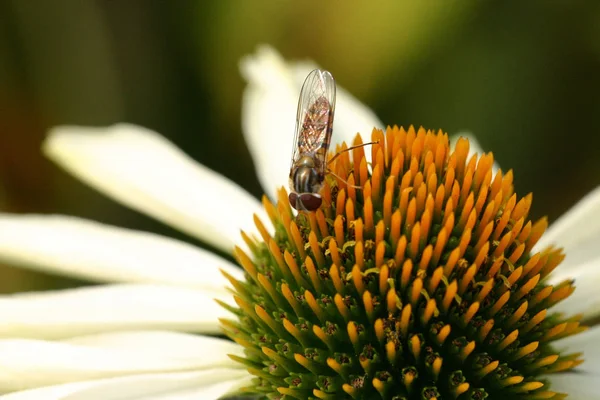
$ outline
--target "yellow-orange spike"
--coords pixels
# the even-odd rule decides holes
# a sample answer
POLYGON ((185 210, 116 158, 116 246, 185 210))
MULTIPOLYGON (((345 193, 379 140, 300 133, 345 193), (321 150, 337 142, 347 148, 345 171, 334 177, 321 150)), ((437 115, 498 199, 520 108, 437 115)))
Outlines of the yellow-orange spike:
POLYGON ((287 301, 293 309, 295 313, 298 317, 302 317, 303 315, 302 307, 290 289, 287 283, 283 283, 281 286, 281 291, 283 295, 287 301))
POLYGON ((431 260, 433 251, 433 245, 429 245, 423 250, 421 259, 419 263, 419 268, 420 270, 427 271, 429 265, 431 260))
POLYGON ((542 301, 552 294, 553 288, 552 286, 546 286, 536 294, 535 294, 533 298, 529 300, 530 306, 532 308, 539 304, 542 301))
POLYGON ((463 257, 466 251, 467 247, 470 242, 471 238, 471 230, 470 228, 466 228, 463 232, 460 240, 458 248, 460 249, 460 257, 463 257))
POLYGON ((412 314, 412 308, 410 304, 408 304, 403 307, 401 314, 400 321, 400 332, 402 336, 406 338, 408 331, 410 323, 410 318, 412 314))
POLYGON ((257 272, 255 265, 245 252, 238 247, 236 245, 233 252, 234 256, 247 273, 254 279, 256 280, 257 272))
POLYGON ((417 361, 420 357, 421 346, 422 346, 421 342, 418 336, 414 335, 409 339, 410 349, 414 357, 417 361))
POLYGON ((264 225, 260 219, 257 214, 253 214, 254 222, 255 225, 258 231, 264 242, 268 243, 271 238, 271 237, 264 225))
POLYGON ((388 312, 394 314, 398 309, 399 299, 394 288, 392 288, 387 292, 386 299, 386 308, 388 312))
MULTIPOLYGON (((455 182, 455 176, 456 172, 454 167, 450 164, 452 162, 453 158, 451 158, 447 167, 446 174, 444 182, 444 188, 446 201, 451 196, 452 188, 455 182)), ((454 157, 454 161, 455 163, 455 159, 454 157)))
POLYGON ((340 215, 338 215, 335 220, 334 223, 334 227, 335 239, 337 243, 345 243, 345 237, 344 230, 343 217, 340 215))
POLYGON ((375 256, 375 267, 377 268, 381 268, 385 261, 385 253, 386 249, 385 242, 380 242, 380 243, 376 245, 375 256))
POLYGON ((306 257, 305 262, 305 266, 307 270, 310 279, 313 287, 317 293, 321 293, 322 289, 321 280, 318 274, 315 266, 311 258, 310 257, 306 257))
POLYGON ((454 228, 455 218, 453 210, 452 212, 451 200, 449 200, 447 204, 446 210, 444 214, 443 227, 451 236, 451 234, 454 228))
POLYGON ((493 253, 494 257, 499 257, 503 256, 504 251, 512 240, 512 233, 508 232, 501 238, 496 248, 493 253))
POLYGON ((356 322, 350 321, 347 325, 347 331, 350 342, 351 342, 357 351, 358 351, 360 344, 359 339, 359 335, 357 327, 355 323, 356 322))
POLYGON ((324 214, 322 210, 318 209, 314 214, 316 219, 317 224, 320 234, 320 238, 324 238, 328 236, 329 235, 328 230, 326 219, 324 214))
POLYGON ((500 297, 489 310, 488 313, 490 316, 494 316, 503 306, 507 303, 510 298, 510 291, 507 291, 502 295, 500 297))
POLYGON ((525 284, 521 286, 517 292, 513 295, 515 301, 519 300, 528 294, 538 283, 540 279, 540 275, 535 275, 535 276, 528 280, 525 284))
POLYGON ((459 354, 460 359, 463 361, 473 352, 476 346, 476 341, 472 341, 462 348, 459 354))
POLYGON ((466 326, 467 326, 480 308, 480 304, 477 302, 473 302, 469 307, 463 316, 462 321, 465 327, 466 326))
POLYGON ((353 282, 356 289, 361 296, 365 292, 365 288, 361 271, 360 267, 358 265, 354 265, 353 269, 352 270, 352 282, 353 282))
POLYGON ((494 279, 490 279, 484 283, 476 297, 476 301, 480 302, 480 303, 484 301, 484 300, 491 291, 494 285, 494 279))
POLYGON ((380 343, 384 343, 382 342, 386 339, 385 326, 383 321, 380 317, 380 319, 377 319, 374 323, 374 331, 376 336, 380 343))
POLYGON ((489 250, 489 242, 488 240, 493 230, 493 222, 489 222, 485 228, 480 232, 479 238, 474 248, 477 253, 483 246, 487 244, 489 250))
POLYGON ((532 272, 537 265, 541 258, 541 254, 540 253, 536 253, 530 256, 530 258, 524 266, 523 269, 523 276, 525 277, 538 275, 536 273, 532 273, 532 272))
POLYGON ((548 341, 554 339, 565 331, 569 323, 565 322, 554 326, 547 331, 545 335, 541 338, 541 341, 548 341))
POLYGON ((422 320, 423 324, 428 324, 431 318, 435 313, 437 309, 436 301, 433 299, 429 299, 427 302, 426 306, 423 313, 422 320))
POLYGON ((405 256, 407 245, 407 241, 406 236, 403 235, 398 242, 395 253, 394 258, 394 263, 396 267, 397 268, 398 268, 403 264, 405 256))
POLYGON ((436 221, 440 219, 442 215, 442 208, 444 204, 445 197, 445 193, 444 186, 439 186, 435 194, 434 207, 434 216, 436 221))
POLYGON ((550 305, 553 305, 561 301, 569 296, 573 293, 574 289, 570 282, 568 282, 554 291, 550 295, 547 300, 550 305))
POLYGON ((347 229, 350 230, 351 225, 353 224, 356 218, 355 215, 354 201, 350 198, 348 198, 346 202, 345 209, 346 221, 347 225, 347 229))
POLYGON ((386 228, 385 223, 381 219, 377 224, 375 230, 375 241, 376 245, 383 241, 385 237, 386 228))
POLYGON ((326 315, 317 302, 311 291, 306 290, 304 293, 305 302, 306 302, 313 312, 323 324, 326 320, 326 315))
POLYGON ((339 374, 340 374, 343 372, 342 365, 337 362, 334 358, 328 358, 326 362, 329 367, 333 370, 339 374))
POLYGON ((403 264, 402 267, 400 285, 400 286, 403 292, 404 291, 408 285, 411 279, 412 270, 413 268, 413 264, 411 259, 406 259, 403 264))
POLYGON ((287 265, 297 284, 303 287, 309 287, 308 282, 304 278, 293 256, 286 250, 284 253, 284 258, 287 265))
POLYGON ((495 361, 491 362, 484 367, 477 371, 477 375, 481 378, 485 376, 496 369, 499 365, 499 361, 495 361))
POLYGON ((522 347, 517 350, 512 357, 512 361, 514 361, 518 360, 527 355, 530 354, 536 350, 539 346, 539 342, 535 341, 537 342, 532 342, 522 347))
MULTIPOLYGON (((476 235, 480 237, 483 233, 483 230, 489 225, 492 220, 493 210, 495 205, 493 199, 486 205, 485 209, 479 219, 479 224, 476 230, 476 235)), ((489 236, 488 234, 488 239, 491 234, 491 231, 489 236)), ((492 232, 493 230, 493 224, 492 226, 492 232)))
MULTIPOLYGON (((427 243, 432 222, 431 212, 429 209, 425 209, 421 217, 421 222, 420 220, 421 228, 421 235, 420 239, 423 243, 427 243)), ((428 199, 430 198, 429 196, 428 199)))
POLYGON ((447 278, 448 277, 450 276, 455 266, 460 258, 460 254, 461 250, 457 246, 450 254, 448 258, 448 260, 445 266, 444 267, 444 274, 447 278))
POLYGON ((525 245, 524 243, 517 246, 508 258, 513 264, 516 264, 517 262, 523 254, 525 250, 525 245))
POLYGON ((539 311, 534 317, 531 318, 525 326, 520 329, 523 333, 523 334, 527 333, 536 326, 544 320, 547 313, 546 309, 539 311))
POLYGON ((517 203, 512 213, 511 219, 518 220, 527 216, 529 212, 532 202, 533 194, 529 193, 517 203))
POLYGON ((548 226, 548 219, 545 217, 534 223, 530 235, 527 239, 526 243, 527 251, 530 251, 537 242, 538 242, 542 235, 546 230, 548 226))
POLYGON ((420 240, 421 234, 420 236, 421 229, 420 222, 416 222, 412 229, 410 241, 409 246, 409 251, 410 251, 409 255, 414 258, 416 258, 419 253, 420 244, 420 240))
POLYGON ((421 294, 421 292, 423 288, 423 282, 421 278, 416 278, 413 282, 412 289, 410 293, 410 297, 409 299, 414 308, 416 305, 418 301, 421 294))
POLYGON ((402 216, 399 210, 396 210, 391 217, 391 221, 389 237, 389 241, 392 247, 392 251, 396 250, 398 240, 399 240, 401 233, 402 216))
POLYGON ((363 298, 362 298, 365 311, 367 317, 371 323, 373 322, 374 318, 374 306, 372 297, 370 292, 368 290, 363 293, 363 298))
POLYGON ((301 259, 305 259, 306 257, 306 252, 304 248, 304 242, 298 227, 296 223, 292 221, 290 225, 290 230, 291 238, 299 255, 301 259))
POLYGON ((350 311, 349 310, 344 302, 344 301, 340 293, 336 293, 334 297, 334 304, 336 305, 337 309, 340 314, 346 321, 347 322, 351 317, 350 311))
POLYGON ((479 330, 478 334, 478 338, 480 342, 483 342, 487 336, 491 331, 494 325, 494 319, 490 319, 486 321, 486 322, 479 330))
POLYGON ((477 265, 471 265, 473 266, 469 267, 460 280, 460 283, 458 288, 458 292, 460 295, 464 294, 467 289, 469 286, 469 284, 474 283, 473 279, 478 270, 477 265))
POLYGON ((499 381, 497 382, 502 386, 506 387, 507 386, 512 386, 520 383, 524 380, 524 376, 512 376, 499 381))
POLYGON ((301 343, 304 341, 301 333, 294 325, 294 324, 287 319, 283 319, 282 323, 285 330, 289 333, 297 340, 301 343))
POLYGON ((476 249, 477 253, 475 254, 477 254, 473 263, 478 269, 479 269, 488 256, 489 252, 489 246, 490 246, 489 242, 487 242, 483 244, 483 245, 480 249, 476 249))
POLYGON ((341 266, 342 264, 341 258, 339 252, 337 243, 336 239, 331 238, 328 244, 329 254, 331 258, 332 263, 336 265, 341 266))
POLYGON ((380 204, 381 200, 382 173, 381 166, 375 165, 373 168, 373 170, 370 182, 371 182, 371 194, 374 204, 380 204))
POLYGON ((380 267, 379 272, 379 291, 380 295, 382 295, 386 293, 389 287, 388 278, 389 280, 389 267, 385 264, 380 267))
POLYGON ((279 222, 279 216, 275 207, 273 204, 266 195, 263 195, 261 199, 262 204, 272 224, 275 225, 279 222))
POLYGON ((365 230, 365 235, 367 238, 371 238, 375 235, 374 229, 373 208, 373 204, 371 198, 372 197, 365 197, 363 209, 364 220, 365 230))
POLYGON ((442 304, 442 308, 446 313, 449 309, 449 308, 457 293, 458 286, 456 281, 455 280, 451 282, 447 288, 443 298, 442 304))
POLYGON ((414 187, 418 188, 416 194, 415 198, 416 204, 416 211, 417 215, 419 215, 424 211, 427 193, 426 185, 425 184, 421 182, 419 185, 414 187))
POLYGON ((445 325, 439 332, 436 338, 438 344, 441 345, 443 344, 449 335, 451 331, 451 329, 450 325, 445 325))
POLYGON ((504 257, 499 257, 494 259, 494 255, 493 257, 494 260, 492 265, 489 269, 487 275, 488 278, 492 278, 492 279, 496 277, 505 261, 504 257))
POLYGON ((444 275, 443 267, 439 267, 434 270, 433 274, 432 274, 428 284, 428 292, 433 295, 435 291, 436 291, 441 280, 444 275))
POLYGON ((432 256, 432 265, 438 265, 440 259, 448 239, 448 234, 446 228, 442 227, 440 231, 437 236, 437 239, 432 256))
POLYGON ((467 223, 467 221, 474 206, 474 195, 471 191, 463 206, 459 220, 457 224, 457 227, 461 230, 463 230, 467 223))
POLYGON ((497 348, 498 352, 503 350, 511 344, 518 338, 519 332, 518 330, 514 330, 509 334, 498 344, 497 348))
MULTIPOLYGON (((520 266, 511 273, 507 278, 507 282, 509 286, 510 287, 511 287, 519 280, 522 275, 523 271, 523 267, 521 266, 520 266)), ((509 288, 504 287, 507 289, 509 288)))
POLYGON ((362 271, 363 268, 364 269, 365 262, 364 253, 364 246, 363 242, 357 242, 354 248, 355 257, 356 265, 358 265, 362 271))
MULTIPOLYGON (((312 230, 309 235, 309 244, 314 257, 319 267, 324 267, 325 265, 325 259, 321 250, 320 247, 317 237, 316 233, 312 230)), ((313 214, 315 213, 310 213, 313 214)))
POLYGON ((339 216, 343 214, 345 210, 346 198, 346 193, 345 189, 340 189, 338 192, 336 199, 336 214, 339 216))
POLYGON ((513 389, 518 393, 523 393, 532 392, 543 387, 545 383, 538 381, 534 381, 532 382, 526 382, 521 385, 517 388, 513 389))

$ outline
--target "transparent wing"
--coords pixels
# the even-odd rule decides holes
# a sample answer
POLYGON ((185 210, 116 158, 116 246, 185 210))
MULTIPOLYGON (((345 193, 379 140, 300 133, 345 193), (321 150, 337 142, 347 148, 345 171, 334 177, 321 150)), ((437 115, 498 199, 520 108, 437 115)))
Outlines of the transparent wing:
POLYGON ((294 144, 291 161, 291 167, 303 155, 310 155, 314 157, 318 167, 324 172, 326 155, 331 139, 335 106, 336 87, 334 77, 327 71, 316 69, 309 73, 304 83, 300 93, 296 121, 294 144))

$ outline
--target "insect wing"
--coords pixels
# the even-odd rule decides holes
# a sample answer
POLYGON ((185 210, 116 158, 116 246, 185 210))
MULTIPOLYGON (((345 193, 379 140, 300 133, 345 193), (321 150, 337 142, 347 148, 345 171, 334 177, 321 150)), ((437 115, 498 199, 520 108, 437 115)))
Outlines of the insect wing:
POLYGON ((331 139, 335 106, 336 87, 334 77, 327 71, 316 69, 307 76, 300 93, 297 113, 293 152, 291 162, 292 166, 303 155, 308 154, 314 156, 320 169, 324 172, 326 155, 331 139))

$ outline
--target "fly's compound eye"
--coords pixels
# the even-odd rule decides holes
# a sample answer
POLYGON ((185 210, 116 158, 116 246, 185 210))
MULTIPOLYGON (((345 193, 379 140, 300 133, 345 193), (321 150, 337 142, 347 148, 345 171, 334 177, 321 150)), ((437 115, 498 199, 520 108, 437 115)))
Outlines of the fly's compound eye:
POLYGON ((297 194, 298 193, 292 192, 289 195, 289 200, 290 204, 294 209, 298 210, 298 202, 299 198, 297 194))
POLYGON ((322 199, 319 195, 310 193, 305 193, 300 195, 300 201, 305 210, 310 211, 314 211, 318 209, 321 205, 322 203, 322 199))

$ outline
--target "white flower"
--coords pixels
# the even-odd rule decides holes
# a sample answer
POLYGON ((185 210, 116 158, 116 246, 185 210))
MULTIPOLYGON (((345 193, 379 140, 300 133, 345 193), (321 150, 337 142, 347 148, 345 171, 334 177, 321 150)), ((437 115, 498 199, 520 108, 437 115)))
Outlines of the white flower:
MULTIPOLYGON (((213 299, 231 303, 227 280, 220 275, 219 268, 242 280, 242 272, 229 262, 209 252, 183 242, 150 233, 134 231, 67 216, 0 214, 0 262, 86 279, 102 285, 70 290, 15 294, 0 297, 0 390, 6 399, 215 399, 247 384, 250 375, 227 354, 243 354, 240 346, 227 340, 206 336, 220 332, 218 319, 229 315, 213 299)), ((43 148, 47 156, 79 178, 117 201, 149 215, 219 249, 230 252, 235 245, 244 246, 239 231, 253 232, 253 213, 266 222, 260 202, 232 182, 190 159, 160 135, 133 125, 121 124, 108 128, 60 127, 51 131, 43 148)), ((305 76, 315 66, 308 63, 288 63, 266 46, 242 62, 242 72, 248 83, 243 106, 243 130, 265 192, 274 198, 276 188, 287 183, 298 92, 305 76), (266 153, 264 143, 272 150, 266 153)), ((567 313, 583 313, 588 320, 600 315, 600 295, 596 289, 600 273, 600 249, 596 244, 600 235, 600 189, 593 191, 551 227, 537 248, 552 244, 564 247, 568 257, 550 279, 555 282, 574 277, 579 290, 557 308, 567 313)), ((554 390, 589 399, 596 396, 595 381, 600 374, 600 329, 596 328, 557 343, 564 348, 584 352, 587 361, 574 372, 548 376, 554 390)), ((374 126, 383 126, 371 112, 343 90, 338 90, 334 142, 350 141, 357 132, 369 133, 374 126)))

